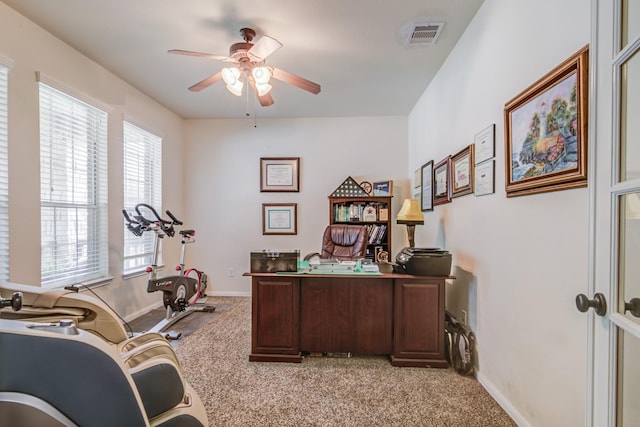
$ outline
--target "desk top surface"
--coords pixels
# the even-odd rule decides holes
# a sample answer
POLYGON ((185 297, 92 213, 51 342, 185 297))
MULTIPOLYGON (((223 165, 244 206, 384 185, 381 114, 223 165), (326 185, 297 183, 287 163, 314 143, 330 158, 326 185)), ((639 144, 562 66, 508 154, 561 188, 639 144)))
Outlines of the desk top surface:
POLYGON ((301 272, 288 272, 266 273, 259 273, 245 272, 242 276, 257 277, 284 277, 307 278, 337 277, 365 279, 435 279, 455 279, 455 276, 421 276, 398 273, 355 273, 351 274, 345 273, 337 273, 325 274, 301 272))

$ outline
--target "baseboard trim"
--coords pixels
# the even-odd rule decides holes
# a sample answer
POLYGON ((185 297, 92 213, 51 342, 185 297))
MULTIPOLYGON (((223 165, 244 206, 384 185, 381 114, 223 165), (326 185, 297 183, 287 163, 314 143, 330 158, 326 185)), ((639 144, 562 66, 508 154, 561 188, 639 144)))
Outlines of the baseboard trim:
MULTIPOLYGON (((149 305, 139 310, 124 317, 124 320, 127 322, 134 320, 141 316, 146 314, 152 310, 157 309, 162 307, 162 301, 149 305)), ((208 295, 215 296, 232 296, 247 297, 251 297, 251 292, 228 292, 213 292, 208 295)))
POLYGON ((162 307, 162 301, 158 302, 160 303, 155 303, 147 306, 139 310, 124 317, 124 321, 128 322, 132 321, 145 314, 146 314, 152 310, 162 307))
POLYGON ((210 295, 215 296, 229 296, 234 297, 232 296, 245 297, 249 297, 251 296, 251 292, 244 292, 224 291, 215 291, 210 294, 210 295))
POLYGON ((524 418, 511 404, 508 399, 506 399, 504 395, 498 391, 491 381, 490 381, 480 372, 476 371, 476 377, 478 381, 493 398, 516 423, 520 427, 532 427, 524 418))

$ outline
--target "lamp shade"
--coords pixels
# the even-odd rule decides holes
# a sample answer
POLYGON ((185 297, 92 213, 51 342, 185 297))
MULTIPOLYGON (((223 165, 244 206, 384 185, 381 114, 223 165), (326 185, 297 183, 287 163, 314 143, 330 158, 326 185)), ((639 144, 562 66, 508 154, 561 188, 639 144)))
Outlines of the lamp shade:
POLYGON ((257 84, 267 84, 269 81, 271 77, 271 71, 266 67, 256 67, 252 69, 252 74, 254 79, 257 84))
POLYGON ((258 96, 262 96, 267 94, 268 93, 269 93, 272 88, 272 86, 270 84, 266 83, 263 84, 257 83, 255 84, 258 95, 258 96))
POLYGON ((239 79, 240 75, 240 70, 236 67, 226 67, 221 70, 221 74, 223 79, 227 85, 233 86, 239 79))
POLYGON ((405 199, 401 208, 397 215, 397 223, 402 224, 424 224, 424 216, 421 211, 417 199, 405 199))

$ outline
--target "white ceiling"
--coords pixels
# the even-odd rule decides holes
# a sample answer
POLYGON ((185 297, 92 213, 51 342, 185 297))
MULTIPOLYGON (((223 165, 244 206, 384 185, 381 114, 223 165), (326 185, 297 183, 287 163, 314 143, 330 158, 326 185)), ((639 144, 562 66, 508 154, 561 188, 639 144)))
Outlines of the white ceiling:
POLYGON ((407 115, 427 86, 481 5, 482 0, 219 0, 1 0, 8 5, 184 118, 240 118, 249 113, 258 117, 318 117, 407 115), (315 95, 278 81, 272 82, 275 105, 261 108, 253 95, 238 97, 231 95, 221 81, 200 92, 187 91, 188 87, 221 69, 225 62, 203 58, 167 54, 168 49, 180 49, 227 55, 231 44, 242 41, 238 30, 244 26, 257 31, 256 41, 265 33, 285 45, 267 58, 267 63, 318 83, 322 86, 321 93, 315 95), (406 47, 403 41, 412 22, 446 22, 436 45, 406 47))

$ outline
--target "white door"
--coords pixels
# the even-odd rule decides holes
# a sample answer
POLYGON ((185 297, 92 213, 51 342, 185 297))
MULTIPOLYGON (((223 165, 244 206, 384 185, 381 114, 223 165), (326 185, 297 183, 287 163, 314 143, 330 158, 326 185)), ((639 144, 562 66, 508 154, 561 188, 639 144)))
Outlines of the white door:
POLYGON ((589 333, 588 377, 587 426, 640 426, 640 0, 594 0, 592 12, 595 25, 591 45, 591 63, 595 78, 591 100, 590 127, 590 171, 592 182, 592 246, 590 252, 593 268, 591 272, 591 295, 578 295, 576 305, 583 310, 588 309, 589 333))

